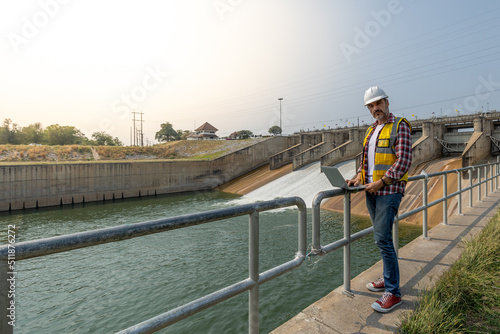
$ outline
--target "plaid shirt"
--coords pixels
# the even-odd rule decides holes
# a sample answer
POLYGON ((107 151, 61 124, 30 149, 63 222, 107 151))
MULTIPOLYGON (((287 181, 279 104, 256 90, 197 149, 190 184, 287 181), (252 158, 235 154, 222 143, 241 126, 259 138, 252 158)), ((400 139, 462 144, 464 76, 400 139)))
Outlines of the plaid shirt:
MULTIPOLYGON (((412 160, 412 141, 410 128, 406 122, 402 121, 399 127, 395 144, 395 153, 397 158, 393 165, 386 171, 385 176, 394 180, 399 180, 410 168, 412 160)), ((382 188, 373 195, 387 195, 396 193, 400 193, 404 194, 406 183, 405 181, 398 181, 382 188)), ((359 167, 358 173, 361 173, 362 168, 364 168, 365 174, 365 184, 368 183, 368 148, 370 139, 374 131, 373 131, 368 135, 363 152, 364 165, 359 167)), ((395 123, 395 117, 391 112, 387 123, 395 123)), ((378 121, 371 125, 375 129, 378 124, 378 121)), ((377 145, 378 143, 378 137, 377 139, 377 145)))

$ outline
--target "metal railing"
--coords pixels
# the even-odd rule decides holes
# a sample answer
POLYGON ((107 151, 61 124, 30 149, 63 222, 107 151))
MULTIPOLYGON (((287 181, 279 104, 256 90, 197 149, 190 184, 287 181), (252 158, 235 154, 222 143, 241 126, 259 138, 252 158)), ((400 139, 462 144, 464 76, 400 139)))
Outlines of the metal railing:
MULTIPOLYGON (((351 235, 351 192, 340 189, 335 189, 318 193, 313 201, 312 212, 312 251, 306 256, 307 240, 306 224, 307 220, 307 210, 304 201, 298 197, 291 197, 175 217, 60 236, 0 246, 0 333, 11 334, 14 328, 9 324, 10 306, 16 303, 9 292, 15 272, 9 261, 18 261, 142 236, 221 220, 245 215, 249 215, 249 274, 248 278, 121 331, 118 333, 152 333, 242 293, 249 291, 249 333, 259 333, 259 286, 300 266, 308 255, 325 255, 343 246, 344 250, 344 292, 350 294, 351 257, 350 250, 351 243, 373 232, 372 227, 363 230, 351 235), (293 259, 272 268, 262 273, 259 272, 259 213, 295 205, 298 209, 298 251, 293 259), (344 237, 323 247, 320 242, 320 206, 323 199, 344 195, 344 237)), ((428 174, 423 171, 421 175, 409 177, 409 182, 422 180, 422 205, 397 217, 397 222, 419 212, 423 212, 423 238, 427 239, 428 222, 427 209, 458 195, 458 214, 462 214, 461 197, 463 192, 469 191, 469 207, 473 204, 472 193, 473 187, 478 187, 478 201, 481 201, 481 185, 485 183, 484 196, 488 195, 488 181, 491 181, 491 191, 499 186, 498 179, 500 170, 498 162, 442 172, 428 174), (443 197, 428 204, 428 178, 443 176, 443 197), (451 174, 458 174, 458 191, 447 194, 447 176, 451 174), (462 189, 461 173, 468 172, 470 184, 467 188, 462 189), (476 169, 478 173, 478 182, 472 183, 472 173, 476 169), (481 180, 483 168, 485 179, 481 180)), ((398 224, 394 223, 394 244, 398 250, 398 224)), ((447 224, 447 205, 443 204, 443 223, 447 224)))
POLYGON ((13 333, 13 326, 9 325, 10 306, 13 299, 9 297, 9 289, 11 285, 11 277, 15 277, 15 273, 8 261, 17 261, 103 244, 176 229, 188 227, 245 215, 249 215, 249 278, 229 286, 119 332, 120 333, 152 333, 244 292, 249 291, 249 333, 259 333, 259 285, 269 281, 300 266, 305 258, 307 237, 306 233, 307 209, 303 200, 298 197, 285 198, 199 213, 180 216, 134 224, 114 227, 18 243, 14 245, 5 245, 0 248, 0 300, 1 320, 0 333, 5 334, 13 333), (298 210, 298 251, 293 259, 259 274, 259 212, 282 208, 296 206, 298 210))
MULTIPOLYGON (((397 222, 423 211, 422 220, 423 239, 429 240, 428 233, 428 208, 443 203, 443 224, 447 224, 448 210, 447 201, 453 197, 458 196, 458 214, 462 216, 462 193, 469 191, 469 207, 473 206, 473 188, 478 186, 478 201, 481 201, 481 185, 485 183, 484 196, 488 195, 488 181, 491 181, 491 190, 498 189, 499 185, 498 179, 500 175, 500 157, 498 157, 497 162, 485 164, 429 174, 424 171, 419 175, 409 177, 408 182, 422 180, 422 199, 423 205, 397 216, 393 228, 394 245, 398 254, 399 238, 399 226, 397 222), (428 184, 429 178, 443 176, 443 197, 437 200, 428 203, 428 184), (457 191, 448 195, 447 182, 447 176, 451 174, 457 174, 457 191), (462 189, 462 173, 468 172, 469 183, 468 187, 462 189), (477 182, 473 184, 473 171, 477 170, 477 182), (483 170, 485 178, 482 181, 482 175, 481 170, 483 170)), ((369 234, 373 233, 373 227, 370 227, 351 235, 350 208, 351 193, 358 191, 345 191, 341 189, 335 189, 324 191, 317 194, 313 201, 312 210, 312 247, 311 254, 316 255, 324 255, 342 247, 344 248, 344 292, 350 295, 350 277, 351 273, 350 266, 350 244, 355 241, 369 234), (321 246, 320 219, 320 209, 321 203, 324 199, 344 195, 344 238, 330 243, 325 246, 321 246)))

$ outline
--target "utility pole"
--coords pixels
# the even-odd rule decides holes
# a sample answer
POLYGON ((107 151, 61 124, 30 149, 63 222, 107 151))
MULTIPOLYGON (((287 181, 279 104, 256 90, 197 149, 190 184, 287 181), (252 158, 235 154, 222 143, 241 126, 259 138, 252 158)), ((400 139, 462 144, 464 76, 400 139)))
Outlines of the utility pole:
POLYGON ((140 132, 141 136, 141 146, 144 146, 143 137, 144 137, 143 134, 143 120, 142 116, 143 114, 142 112, 140 113, 141 117, 141 128, 140 132))
POLYGON ((281 101, 284 99, 282 98, 278 98, 280 106, 280 131, 281 131, 280 135, 283 135, 282 123, 281 118, 281 101))
POLYGON ((135 116, 135 112, 131 112, 133 113, 133 146, 136 146, 136 125, 135 116))
POLYGON ((142 147, 143 145, 143 119, 142 117, 143 113, 141 112, 132 112, 133 116, 133 124, 134 132, 133 130, 134 136, 133 145, 135 146, 139 146, 139 143, 142 147), (136 114, 140 114, 140 120, 136 118, 136 114), (140 122, 140 127, 137 127, 135 123, 140 122))

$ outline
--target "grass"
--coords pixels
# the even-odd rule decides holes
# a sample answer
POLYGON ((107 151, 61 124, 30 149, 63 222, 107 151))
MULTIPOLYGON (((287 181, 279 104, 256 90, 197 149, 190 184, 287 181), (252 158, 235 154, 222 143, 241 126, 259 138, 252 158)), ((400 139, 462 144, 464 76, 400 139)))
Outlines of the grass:
POLYGON ((224 155, 227 152, 223 151, 219 151, 221 152, 216 152, 208 154, 198 155, 193 157, 193 159, 198 160, 212 160, 224 155))
MULTIPOLYGON (((256 143, 264 139, 251 139, 247 140, 230 141, 220 140, 191 141, 185 140, 159 144, 144 147, 130 146, 118 147, 114 146, 93 146, 99 157, 100 161, 128 161, 141 160, 139 161, 166 159, 185 160, 212 160, 223 155, 256 143)), ((37 146, 25 145, 0 145, 0 164, 3 165, 40 163, 45 164, 76 162, 91 162, 95 161, 92 153, 91 146, 74 145, 58 146, 36 145, 37 146)))
POLYGON ((462 255, 438 281, 434 287, 421 295, 414 311, 405 314, 401 320, 399 333, 484 333, 500 333, 500 213, 497 213, 483 230, 471 240, 464 241, 464 249, 462 255))
POLYGON ((0 145, 0 153, 1 161, 12 162, 21 162, 30 161, 38 162, 42 161, 65 160, 71 161, 74 160, 88 160, 92 155, 91 151, 89 146, 70 145, 62 146, 54 146, 38 145, 34 146, 28 145, 0 145))

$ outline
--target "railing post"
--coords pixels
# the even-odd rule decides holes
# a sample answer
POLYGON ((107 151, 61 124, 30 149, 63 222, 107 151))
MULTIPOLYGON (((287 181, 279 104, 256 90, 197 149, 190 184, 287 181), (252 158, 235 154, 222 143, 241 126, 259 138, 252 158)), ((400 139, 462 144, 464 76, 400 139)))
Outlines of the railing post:
MULTIPOLYGON (((493 189, 497 190, 498 188, 498 161, 494 164, 494 170, 495 175, 494 173, 495 188, 493 189)), ((498 156, 497 159, 498 160, 498 156)))
POLYGON ((488 169, 489 170, 490 186, 490 193, 494 191, 494 178, 493 174, 494 174, 493 170, 493 166, 490 162, 489 164, 488 169))
POLYGON ((498 190, 499 186, 499 180, 498 180, 500 172, 500 156, 497 156, 496 174, 496 187, 498 190))
POLYGON ((495 163, 493 163, 492 168, 492 191, 495 191, 497 188, 497 181, 496 177, 497 173, 497 164, 495 163))
POLYGON ((458 215, 462 215, 462 175, 461 171, 457 171, 458 173, 457 179, 458 187, 458 193, 459 191, 458 198, 458 215))
POLYGON ((497 178, 496 180, 497 172, 497 164, 495 161, 492 165, 492 191, 495 191, 497 188, 497 178))
POLYGON ((351 246, 350 242, 351 236, 351 211, 350 213, 351 207, 351 196, 350 192, 346 190, 344 194, 344 238, 348 241, 344 248, 344 290, 349 292, 351 291, 350 282, 351 269, 350 254, 350 250, 351 246))
POLYGON ((303 257, 307 256, 306 255, 307 249, 307 208, 305 205, 303 208, 299 207, 298 214, 298 222, 299 226, 298 230, 299 238, 298 246, 299 254, 303 257))
POLYGON ((427 195, 428 187, 428 174, 424 171, 420 174, 423 174, 425 178, 421 181, 423 181, 423 192, 422 190, 423 198, 423 204, 425 208, 423 212, 423 239, 428 240, 429 240, 428 235, 428 207, 427 209, 428 201, 428 193, 427 195))
POLYGON ((485 191, 484 196, 487 197, 488 195, 488 166, 484 166, 485 182, 485 188, 484 186, 485 191))
POLYGON ((481 202, 481 175, 482 177, 481 172, 481 167, 480 167, 476 170, 478 170, 478 202, 481 202))
POLYGON ((321 251, 320 234, 320 201, 318 205, 316 205, 316 201, 312 201, 314 202, 312 209, 312 251, 317 252, 321 251))
POLYGON ((469 194, 469 207, 472 208, 473 204, 473 189, 472 187, 473 183, 472 179, 473 175, 472 176, 473 167, 471 167, 468 169, 469 177, 469 189, 470 187, 469 194))
POLYGON ((255 211, 249 215, 249 278, 257 284, 249 290, 249 334, 259 334, 259 283, 258 285, 259 277, 259 213, 255 211))
POLYGON ((447 174, 444 174, 443 177, 443 196, 445 199, 443 202, 443 223, 444 225, 448 225, 447 218, 447 178, 447 174))

